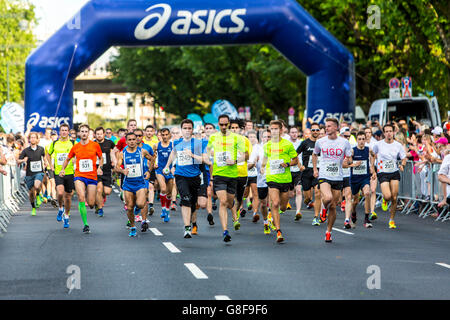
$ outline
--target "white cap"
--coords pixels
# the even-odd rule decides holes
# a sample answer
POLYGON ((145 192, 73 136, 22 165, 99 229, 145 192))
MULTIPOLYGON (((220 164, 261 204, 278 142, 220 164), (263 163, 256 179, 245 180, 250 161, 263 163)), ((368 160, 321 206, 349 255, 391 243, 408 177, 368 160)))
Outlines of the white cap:
POLYGON ((350 128, 346 127, 345 127, 341 129, 340 132, 341 135, 345 133, 345 132, 349 132, 350 130, 350 128))
POLYGON ((441 135, 443 133, 443 129, 441 127, 437 126, 431 131, 433 133, 431 134, 437 135, 441 135))

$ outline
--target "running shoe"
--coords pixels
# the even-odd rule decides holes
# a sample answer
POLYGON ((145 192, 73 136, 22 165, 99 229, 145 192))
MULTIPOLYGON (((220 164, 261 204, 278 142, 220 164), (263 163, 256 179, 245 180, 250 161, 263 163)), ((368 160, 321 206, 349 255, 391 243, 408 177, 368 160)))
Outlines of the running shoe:
POLYGON ((32 208, 31 215, 32 216, 36 216, 36 208, 32 208))
POLYGON ((98 214, 99 209, 97 205, 95 205, 95 214, 98 214))
POLYGON ((250 211, 252 210, 252 203, 250 200, 247 204, 247 208, 249 212, 250 211))
POLYGON ((382 204, 382 209, 383 211, 387 211, 388 209, 388 204, 383 197, 382 204))
POLYGON ((140 215, 136 215, 135 218, 135 222, 142 222, 142 217, 140 215))
POLYGON ((314 217, 312 223, 313 226, 320 226, 320 221, 318 217, 314 217))
POLYGON ((289 202, 288 203, 286 209, 289 210, 293 209, 292 208, 289 202))
POLYGON ((41 197, 39 194, 36 198, 36 208, 39 208, 42 203, 41 197))
POLYGON ((148 212, 150 216, 153 215, 153 214, 155 210, 152 205, 151 208, 149 205, 149 212, 148 212))
POLYGON ((83 233, 88 234, 90 233, 90 229, 88 225, 85 225, 83 229, 83 233))
POLYGON ((213 216, 210 212, 207 217, 207 222, 208 220, 209 225, 214 225, 214 223, 213 216))
POLYGON ((228 242, 231 241, 231 237, 228 231, 229 230, 225 230, 223 233, 223 240, 224 242, 228 242))
POLYGON ((389 223, 389 228, 392 229, 396 229, 397 228, 395 224, 394 220, 390 220, 389 223))
POLYGON ((175 202, 172 202, 172 204, 170 210, 175 211, 177 210, 177 206, 175 202))
POLYGON ((132 227, 131 226, 131 223, 128 219, 126 226, 128 228, 132 227))
POLYGON ((284 241, 284 239, 280 230, 277 232, 277 242, 279 243, 284 241))
POLYGON ((43 203, 47 203, 48 201, 47 197, 44 197, 40 195, 41 200, 43 203))
POLYGON ((234 221, 233 225, 235 230, 239 230, 240 228, 240 224, 239 220, 235 220, 237 221, 234 221))
POLYGON ((257 223, 260 218, 259 214, 258 213, 254 213, 253 216, 252 222, 255 223, 257 223))
POLYGON ((98 211, 98 215, 99 217, 103 217, 104 215, 103 208, 100 208, 98 211))
POLYGON ((322 209, 322 213, 320 215, 320 222, 323 223, 326 221, 327 217, 327 209, 322 209))
POLYGON ((160 217, 161 218, 165 218, 166 214, 166 208, 164 207, 163 206, 162 211, 160 217))
POLYGON ((64 224, 63 227, 65 228, 69 228, 69 217, 66 215, 64 215, 63 220, 64 224))
POLYGON ((307 204, 307 208, 310 209, 312 209, 314 207, 314 203, 315 202, 311 201, 307 204))
POLYGON ((270 230, 269 224, 264 224, 264 234, 270 234, 271 232, 271 228, 270 230))
POLYGON ((325 242, 330 243, 332 242, 331 232, 326 232, 325 242))
POLYGON ((169 222, 170 220, 170 211, 167 211, 167 208, 166 210, 166 214, 163 221, 165 222, 169 222))
POLYGON ((282 215, 286 212, 284 210, 283 212, 280 208, 279 210, 279 214, 282 215))
POLYGON ((375 211, 372 211, 369 218, 371 220, 376 220, 377 219, 377 215, 375 211))
POLYGON ((241 209, 240 211, 240 215, 241 217, 245 217, 247 211, 245 209, 241 209))
POLYGON ((357 217, 356 212, 352 212, 351 219, 352 217, 352 222, 355 223, 356 223, 357 219, 357 217))
POLYGON ((52 198, 50 199, 51 205, 55 208, 59 207, 57 205, 57 201, 55 199, 52 198))
POLYGON ((197 235, 198 233, 198 226, 196 225, 195 224, 192 228, 192 235, 197 235))
POLYGON ((369 220, 365 220, 364 225, 365 228, 372 228, 372 225, 370 221, 369 220))
POLYGON ((276 226, 274 225, 273 221, 270 221, 269 219, 269 226, 272 230, 276 230, 276 226))
POLYGON ((345 212, 345 205, 346 201, 344 199, 341 203, 341 211, 344 212, 345 212))
POLYGON ((136 232, 136 227, 132 227, 131 229, 130 227, 129 237, 136 237, 137 233, 136 232))
POLYGON ((148 230, 149 226, 147 221, 143 221, 143 223, 141 225, 141 232, 146 232, 148 230))
POLYGON ((185 227, 184 238, 192 238, 191 233, 191 228, 189 227, 185 227))
POLYGON ((58 211, 57 216, 57 220, 58 222, 62 221, 62 217, 64 213, 64 208, 61 209, 61 207, 58 211))
POLYGON ((351 227, 351 226, 350 222, 347 218, 344 223, 344 228, 346 229, 350 229, 351 227))
POLYGON ((301 219, 302 217, 302 215, 300 211, 298 211, 295 216, 294 220, 297 221, 301 219))

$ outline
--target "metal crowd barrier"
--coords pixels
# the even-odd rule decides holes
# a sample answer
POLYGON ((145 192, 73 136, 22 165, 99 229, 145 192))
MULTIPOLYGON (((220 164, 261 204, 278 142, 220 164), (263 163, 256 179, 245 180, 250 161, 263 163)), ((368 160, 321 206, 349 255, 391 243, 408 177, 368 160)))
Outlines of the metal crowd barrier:
POLYGON ((6 176, 0 173, 0 232, 7 232, 6 228, 12 216, 19 211, 19 206, 23 204, 28 198, 28 192, 23 180, 21 182, 21 170, 19 166, 14 166, 6 165, 1 168, 7 172, 6 176))
MULTIPOLYGON (((425 218, 433 213, 437 212, 436 221, 443 221, 450 220, 450 209, 447 204, 440 208, 437 206, 444 198, 444 194, 446 185, 438 181, 438 172, 440 168, 440 164, 426 164, 419 173, 419 168, 418 164, 412 161, 407 161, 404 171, 400 173, 401 179, 399 185, 398 201, 401 212, 405 214, 417 213, 421 218, 425 218)), ((382 196, 380 187, 378 183, 377 190, 377 200, 381 202, 382 196)))

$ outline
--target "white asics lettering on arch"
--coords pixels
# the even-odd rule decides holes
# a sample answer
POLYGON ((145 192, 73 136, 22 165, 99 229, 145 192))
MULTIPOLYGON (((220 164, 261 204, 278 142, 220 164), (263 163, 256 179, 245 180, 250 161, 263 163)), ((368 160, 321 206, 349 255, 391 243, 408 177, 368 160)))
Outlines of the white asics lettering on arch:
POLYGON ((54 129, 60 127, 62 123, 69 124, 70 118, 68 117, 47 117, 43 116, 41 117, 39 113, 36 112, 31 114, 29 119, 27 123, 27 127, 30 125, 34 126, 38 126, 41 128, 45 128, 50 127, 54 129))
MULTIPOLYGON (((227 34, 239 33, 243 31, 247 32, 250 30, 245 27, 245 23, 241 16, 245 15, 247 11, 245 8, 233 10, 231 9, 225 9, 218 12, 215 10, 200 10, 192 12, 185 10, 178 11, 176 15, 177 17, 171 26, 172 33, 176 35, 189 35, 210 34, 213 30, 219 34, 227 34), (223 27, 221 23, 225 17, 228 17, 234 25, 228 28, 223 27)), ((148 8, 146 12, 152 11, 153 9, 160 8, 164 10, 163 14, 154 12, 143 19, 137 26, 135 30, 135 37, 139 40, 147 40, 156 37, 167 24, 172 12, 172 8, 167 4, 157 4, 148 8), (146 28, 147 23, 154 18, 158 19, 156 23, 151 28, 146 28)))

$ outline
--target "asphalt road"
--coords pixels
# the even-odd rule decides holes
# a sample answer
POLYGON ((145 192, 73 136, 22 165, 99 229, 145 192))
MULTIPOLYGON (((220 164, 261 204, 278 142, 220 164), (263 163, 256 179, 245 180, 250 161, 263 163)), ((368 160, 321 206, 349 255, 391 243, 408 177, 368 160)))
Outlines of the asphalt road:
POLYGON ((269 235, 263 234, 263 225, 261 220, 255 225, 249 215, 241 219, 241 230, 233 231, 229 219, 232 241, 226 245, 222 240, 218 211, 214 212, 216 225, 210 227, 206 220, 206 212, 200 211, 198 220, 199 234, 190 239, 183 239, 184 228, 179 210, 171 213, 171 221, 165 224, 159 216, 160 208, 156 203, 157 212, 151 217, 150 230, 133 238, 129 237, 125 225, 127 220, 120 200, 114 192, 106 202, 104 218, 97 217, 93 211, 88 209, 88 221, 92 234, 83 234, 81 218, 74 200, 69 229, 63 229, 62 222, 56 222, 56 210, 48 204, 42 206, 34 217, 29 214, 30 206, 25 204, 20 212, 13 217, 6 233, 0 237, 0 299, 130 299, 167 300, 212 300, 219 299, 246 300, 337 299, 341 300, 450 299, 450 223, 435 222, 431 217, 424 220, 413 214, 407 216, 399 213, 396 219, 397 230, 388 229, 388 214, 378 209, 378 217, 372 229, 362 228, 363 212, 359 206, 357 228, 349 230, 343 230, 343 213, 338 212, 332 244, 324 243, 325 225, 315 227, 311 225, 313 214, 311 210, 303 210, 303 219, 294 223, 295 211, 289 211, 280 218, 285 242, 278 245, 274 231, 269 235))

